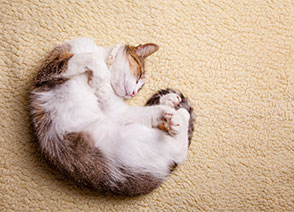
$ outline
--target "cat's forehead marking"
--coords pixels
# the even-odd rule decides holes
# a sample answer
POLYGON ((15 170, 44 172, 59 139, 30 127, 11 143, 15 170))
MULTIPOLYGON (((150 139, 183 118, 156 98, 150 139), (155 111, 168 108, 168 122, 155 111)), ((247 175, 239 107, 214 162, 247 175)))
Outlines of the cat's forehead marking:
POLYGON ((136 47, 132 46, 126 46, 127 59, 128 59, 132 73, 139 79, 139 78, 143 77, 144 73, 144 61, 143 57, 139 57, 136 53, 136 47))

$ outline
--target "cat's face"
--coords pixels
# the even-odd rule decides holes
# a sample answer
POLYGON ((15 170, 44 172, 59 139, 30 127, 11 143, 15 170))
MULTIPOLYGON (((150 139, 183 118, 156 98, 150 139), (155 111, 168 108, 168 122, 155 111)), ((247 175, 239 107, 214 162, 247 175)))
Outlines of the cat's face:
POLYGON ((147 43, 149 44, 140 45, 136 47, 127 45, 120 48, 117 53, 116 58, 112 65, 112 71, 111 84, 116 94, 121 97, 128 99, 135 96, 144 84, 144 77, 145 73, 144 66, 144 62, 145 58, 157 51, 159 47, 155 44, 151 43, 147 43))

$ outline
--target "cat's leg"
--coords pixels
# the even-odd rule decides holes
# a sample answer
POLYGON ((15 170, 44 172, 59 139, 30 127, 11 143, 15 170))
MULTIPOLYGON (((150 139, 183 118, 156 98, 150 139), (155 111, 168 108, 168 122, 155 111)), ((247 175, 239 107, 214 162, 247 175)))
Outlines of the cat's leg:
POLYGON ((107 67, 104 61, 100 59, 99 54, 95 53, 82 53, 74 55, 69 61, 68 66, 68 72, 67 72, 63 75, 68 78, 80 77, 83 76, 91 87, 96 89, 100 86, 104 84, 102 83, 106 80, 105 79, 109 78, 109 72, 107 67))
POLYGON ((184 109, 180 109, 174 113, 172 121, 179 124, 178 132, 175 136, 171 136, 155 128, 148 127, 141 124, 133 123, 123 125, 115 121, 109 120, 104 117, 94 122, 90 127, 89 125, 87 131, 91 132, 95 141, 95 145, 101 149, 107 157, 112 157, 116 160, 118 159, 120 163, 125 165, 127 167, 134 167, 134 170, 146 170, 150 173, 153 173, 157 176, 166 176, 169 172, 171 165, 175 165, 183 162, 187 156, 188 142, 188 120, 190 117, 189 113, 184 109))
POLYGON ((183 162, 186 158, 188 153, 189 139, 188 135, 189 125, 190 114, 189 113, 186 109, 182 108, 181 108, 175 112, 170 118, 170 122, 172 122, 167 130, 168 134, 172 137, 174 141, 169 143, 171 144, 169 145, 170 151, 173 156, 174 165, 176 166, 178 164, 183 162))
MULTIPOLYGON (((127 112, 128 113, 121 114, 121 116, 119 116, 123 118, 123 123, 124 125, 135 124, 133 123, 144 125, 149 127, 158 128, 166 132, 170 135, 173 136, 177 135, 180 131, 182 123, 181 123, 183 118, 178 114, 183 113, 181 109, 177 111, 173 108, 169 106, 163 105, 154 105, 156 106, 146 107, 130 107, 127 112)), ((187 111, 185 113, 189 114, 187 111)))
POLYGON ((184 97, 182 93, 176 90, 170 89, 161 90, 155 94, 148 100, 147 105, 166 105, 175 109, 176 112, 169 114, 164 115, 163 118, 158 126, 158 128, 166 132, 173 138, 174 142, 171 142, 169 148, 173 155, 173 159, 174 163, 172 168, 178 164, 183 162, 186 158, 188 153, 188 147, 190 144, 194 127, 193 125, 194 119, 193 114, 193 110, 189 101, 186 97, 184 97))
POLYGON ((118 158, 121 163, 131 167, 137 167, 139 168, 134 170, 140 170, 139 167, 144 168, 144 170, 149 170, 153 173, 157 173, 164 172, 163 177, 167 174, 171 164, 178 164, 183 162, 187 156, 188 144, 188 120, 190 117, 189 113, 184 109, 176 111, 172 119, 174 122, 179 124, 178 132, 175 136, 171 136, 155 128, 151 128, 140 124, 134 123, 126 125, 122 125, 116 122, 110 120, 102 119, 96 122, 92 128, 87 130, 93 133, 96 145, 100 147, 106 155, 118 158))
POLYGON ((194 129, 194 125, 195 117, 194 119, 193 109, 190 102, 188 98, 183 95, 180 91, 173 89, 167 88, 169 89, 166 89, 160 90, 156 93, 147 101, 146 106, 165 105, 172 107, 176 110, 178 110, 182 108, 186 109, 190 115, 190 117, 188 121, 189 125, 188 130, 188 134, 189 144, 190 144, 192 137, 192 136, 194 129))
POLYGON ((157 105, 153 106, 142 107, 134 106, 130 106, 120 114, 120 116, 122 120, 125 125, 134 123, 139 124, 150 127, 158 127, 159 124, 161 124, 163 119, 168 119, 170 115, 176 112, 175 109, 165 105, 157 105))
POLYGON ((160 104, 158 105, 143 107, 132 107, 128 108, 127 112, 122 115, 126 121, 126 124, 137 123, 142 124, 146 126, 158 128, 164 131, 173 136, 177 134, 179 130, 178 117, 173 115, 177 112, 174 108, 180 103, 181 97, 175 93, 171 93, 166 95, 160 99, 160 104))
POLYGON ((193 124, 194 120, 192 111, 193 110, 188 99, 186 98, 178 91, 170 89, 162 90, 152 96, 148 101, 145 107, 130 107, 127 112, 121 115, 125 118, 127 124, 133 123, 137 123, 142 124, 146 126, 158 128, 166 132, 172 136, 174 136, 180 132, 179 128, 181 127, 178 120, 179 119, 178 115, 174 116, 177 110, 184 108, 189 115, 189 119, 187 120, 189 127, 189 141, 191 141, 192 134, 193 130, 193 124))
MULTIPOLYGON (((182 108, 175 110, 173 108, 169 108, 169 112, 163 112, 160 118, 154 124, 153 128, 158 128, 166 132, 158 131, 154 131, 158 133, 158 136, 154 145, 157 143, 164 144, 162 151, 168 152, 169 157, 172 162, 173 160, 173 166, 182 163, 186 158, 188 153, 189 139, 188 135, 190 115, 186 109, 182 108)), ((138 131, 135 133, 139 133, 138 131)), ((161 106, 163 105, 158 105, 161 106)))

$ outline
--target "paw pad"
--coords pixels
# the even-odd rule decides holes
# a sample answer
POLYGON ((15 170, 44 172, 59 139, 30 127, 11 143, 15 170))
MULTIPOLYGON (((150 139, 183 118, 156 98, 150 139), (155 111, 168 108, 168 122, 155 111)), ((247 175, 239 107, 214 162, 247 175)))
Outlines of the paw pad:
POLYGON ((170 113, 164 113, 162 117, 161 116, 161 121, 158 126, 158 128, 164 131, 165 131, 172 136, 174 136, 179 133, 180 125, 178 121, 175 117, 174 114, 170 113))

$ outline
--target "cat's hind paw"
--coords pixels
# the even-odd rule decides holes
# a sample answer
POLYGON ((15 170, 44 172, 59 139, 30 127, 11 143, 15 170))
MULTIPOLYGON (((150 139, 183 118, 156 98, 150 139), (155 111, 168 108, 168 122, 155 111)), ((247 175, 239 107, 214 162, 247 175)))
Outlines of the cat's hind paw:
POLYGON ((158 126, 158 128, 162 130, 167 132, 169 135, 174 136, 178 134, 180 130, 180 121, 178 116, 177 116, 173 113, 164 113, 158 126))
POLYGON ((179 105, 179 104, 182 100, 180 96, 178 94, 174 93, 170 93, 165 95, 160 98, 160 104, 169 106, 173 108, 174 108, 179 105))

